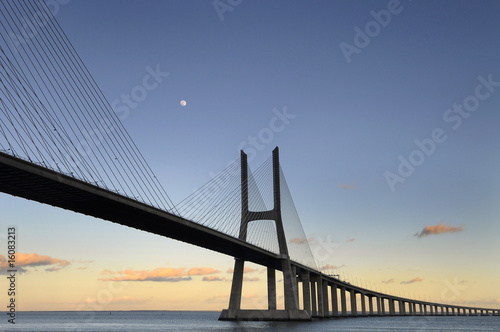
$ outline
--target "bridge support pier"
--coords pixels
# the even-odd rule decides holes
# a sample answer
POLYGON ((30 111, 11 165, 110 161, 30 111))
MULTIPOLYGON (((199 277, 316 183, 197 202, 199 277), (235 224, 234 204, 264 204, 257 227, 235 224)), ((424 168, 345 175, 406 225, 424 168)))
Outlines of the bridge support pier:
POLYGON ((368 315, 366 313, 366 302, 365 304, 366 300, 365 295, 364 293, 360 293, 362 311, 362 315, 364 316, 368 315))
POLYGON ((310 273, 307 271, 303 271, 302 274, 302 278, 303 298, 303 306, 305 311, 312 317, 311 306, 311 288, 310 273))
POLYGON ((351 316, 356 316, 358 315, 357 310, 357 304, 356 293, 354 289, 351 289, 350 291, 351 309, 351 316))
POLYGON ((401 300, 399 300, 399 315, 403 315, 407 314, 405 312, 405 303, 401 300))
POLYGON ((317 300, 316 283, 315 276, 313 275, 311 275, 311 288, 312 306, 312 312, 311 316, 314 317, 318 315, 317 306, 317 300))
POLYGON ((368 297, 369 305, 369 315, 374 315, 373 306, 373 296, 369 296, 371 297, 368 297))
POLYGON ((395 300, 393 299, 389 299, 389 311, 391 316, 395 316, 395 300))
POLYGON ((318 312, 317 317, 322 318, 325 316, 324 311, 324 304, 323 293, 322 280, 321 275, 317 276, 316 277, 317 283, 317 287, 318 307, 318 312))
POLYGON ((243 279, 244 261, 237 258, 236 257, 233 274, 233 278, 231 290, 229 306, 229 309, 240 310, 243 279))
POLYGON ((277 309, 276 302, 276 276, 275 269, 270 267, 267 267, 267 274, 268 296, 268 310, 275 310, 277 309))
POLYGON ((322 280, 322 284, 323 302, 323 317, 330 317, 329 309, 328 296, 328 284, 326 280, 322 280))
POLYGON ((340 288, 341 298, 342 316, 347 316, 347 309, 346 294, 346 290, 344 286, 341 286, 340 288))
POLYGON ((281 270, 283 274, 284 298, 284 310, 276 310, 276 285, 274 268, 268 270, 268 310, 243 310, 240 308, 244 266, 244 261, 236 258, 230 298, 229 308, 222 311, 219 320, 311 320, 311 315, 305 310, 300 310, 298 300, 298 288, 296 271, 292 267, 290 259, 282 220, 281 207, 280 173, 279 158, 279 148, 273 149, 273 194, 274 206, 272 210, 266 211, 249 211, 249 205, 248 182, 248 172, 247 155, 241 150, 241 220, 239 236, 240 240, 246 241, 247 235, 248 224, 255 220, 274 220, 276 227, 281 265, 281 270))
POLYGON ((331 292, 332 310, 332 315, 333 317, 337 317, 339 316, 338 303, 337 288, 337 284, 333 283, 332 285, 331 283, 331 292))
POLYGON ((379 316, 383 316, 384 314, 381 302, 382 302, 382 298, 380 297, 376 297, 377 303, 377 308, 378 314, 379 316))

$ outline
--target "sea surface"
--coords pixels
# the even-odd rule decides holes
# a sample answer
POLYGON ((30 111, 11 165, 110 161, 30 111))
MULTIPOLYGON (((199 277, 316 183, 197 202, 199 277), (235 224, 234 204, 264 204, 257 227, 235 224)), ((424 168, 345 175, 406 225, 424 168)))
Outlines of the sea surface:
POLYGON ((8 316, 4 312, 0 327, 0 331, 46 331, 50 332, 63 331, 205 331, 500 331, 500 316, 456 316, 438 317, 434 316, 380 317, 370 317, 331 319, 316 319, 311 322, 236 322, 218 321, 219 312, 187 311, 113 311, 111 312, 17 312, 16 317, 16 324, 8 323, 8 316))

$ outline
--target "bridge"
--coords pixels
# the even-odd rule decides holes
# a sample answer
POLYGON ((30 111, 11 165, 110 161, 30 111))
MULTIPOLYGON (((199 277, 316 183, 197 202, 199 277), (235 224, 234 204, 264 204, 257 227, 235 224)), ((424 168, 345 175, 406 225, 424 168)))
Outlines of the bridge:
POLYGON ((253 173, 248 167, 246 154, 241 150, 241 158, 179 204, 174 205, 100 90, 59 25, 43 1, 28 1, 21 3, 0 1, 0 188, 1 192, 91 216, 144 231, 178 240, 234 257, 235 261, 229 305, 220 315, 220 320, 307 320, 330 317, 438 315, 500 315, 500 310, 429 302, 386 294, 361 287, 323 273, 317 268, 297 214, 279 160, 279 149, 274 149, 272 157, 253 173), (256 310, 241 310, 241 300, 245 261, 267 267, 267 308, 256 310), (12 32, 23 30, 21 17, 37 14, 46 23, 29 32, 36 37, 24 43, 14 43, 12 32), (277 270, 283 274, 284 308, 277 308, 276 281, 277 270))

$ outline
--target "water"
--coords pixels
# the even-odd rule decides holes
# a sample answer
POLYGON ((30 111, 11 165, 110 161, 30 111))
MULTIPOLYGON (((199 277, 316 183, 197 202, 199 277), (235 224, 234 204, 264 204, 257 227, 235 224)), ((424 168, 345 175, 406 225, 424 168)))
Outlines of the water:
POLYGON ((49 332, 64 331, 163 331, 294 331, 500 331, 500 316, 463 316, 459 317, 451 316, 445 317, 419 316, 403 317, 373 317, 313 320, 312 322, 226 322, 218 321, 219 312, 159 311, 119 311, 112 312, 18 312, 15 325, 7 323, 7 315, 3 314, 3 321, 0 321, 0 331, 45 331, 49 332))

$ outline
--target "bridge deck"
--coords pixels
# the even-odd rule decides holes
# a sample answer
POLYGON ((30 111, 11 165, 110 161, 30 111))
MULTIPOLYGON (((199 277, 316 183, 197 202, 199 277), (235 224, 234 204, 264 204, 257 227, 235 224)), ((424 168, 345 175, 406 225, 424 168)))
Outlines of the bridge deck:
POLYGON ((108 190, 104 189, 12 156, 0 152, 0 191, 9 194, 77 212, 141 230, 178 240, 266 266, 272 266, 281 271, 281 266, 278 255, 265 250, 253 245, 167 212, 150 206, 108 190))
MULTIPOLYGON (((261 265, 272 267, 278 270, 282 269, 280 257, 275 254, 248 243, 167 212, 99 187, 12 156, 4 153, 0 152, 0 191, 5 193, 106 220, 137 229, 178 240, 209 249, 261 265)), ((368 297, 375 297, 395 300, 410 301, 400 297, 381 293, 356 286, 327 275, 321 275, 326 282, 331 282, 350 291, 354 291, 368 297)), ((291 263, 299 269, 321 276, 319 271, 296 262, 291 263)), ((422 304, 443 306, 442 304, 413 300, 422 304)), ((445 305, 449 308, 471 308, 452 305, 445 305)), ((489 309, 476 308, 480 310, 493 310, 489 309)))

